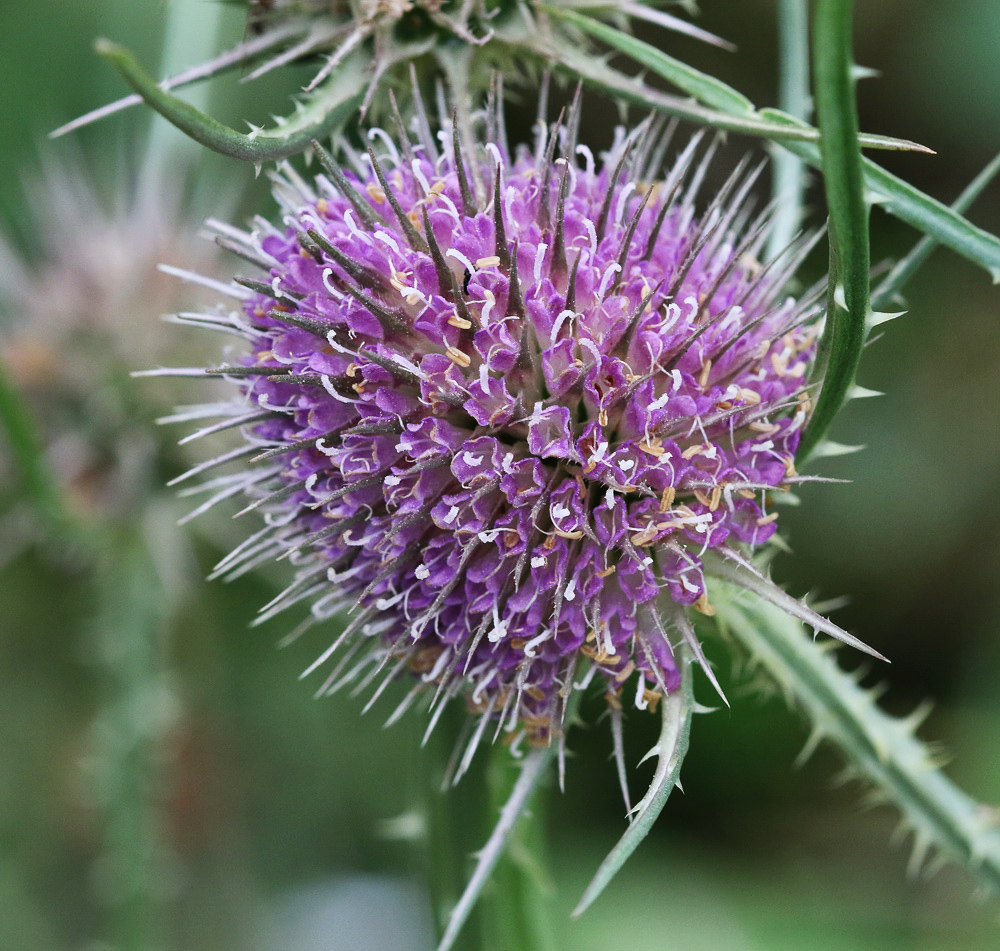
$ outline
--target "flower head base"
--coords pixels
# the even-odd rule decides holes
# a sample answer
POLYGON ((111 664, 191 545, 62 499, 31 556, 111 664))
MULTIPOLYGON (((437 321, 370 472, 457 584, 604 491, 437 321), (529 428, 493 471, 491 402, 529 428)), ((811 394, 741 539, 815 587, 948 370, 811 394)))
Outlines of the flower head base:
POLYGON ((246 489, 269 524, 222 564, 230 571, 284 554, 298 566, 298 578, 266 613, 306 598, 314 621, 350 610, 351 622, 313 667, 343 653, 322 689, 411 673, 418 679, 404 707, 425 691, 439 705, 456 696, 502 731, 540 743, 560 736, 569 694, 598 680, 611 704, 649 708, 678 685, 677 644, 686 640, 701 658, 685 608, 711 613, 702 563, 706 553, 762 544, 776 531, 767 495, 795 480, 793 456, 809 406, 804 377, 813 352, 815 304, 779 296, 798 254, 763 267, 755 258, 767 233, 767 212, 750 221, 752 175, 737 171, 699 217, 694 202, 711 154, 695 164, 697 141, 691 142, 664 181, 652 183, 667 141, 651 125, 619 138, 601 164, 576 140, 571 125, 541 133, 535 149, 507 153, 502 136, 476 147, 452 135, 396 143, 376 129, 372 137, 383 154, 354 155, 347 172, 325 159, 326 173, 309 184, 288 168, 276 183, 285 222, 242 237, 242 252, 268 271, 265 280, 242 280, 244 308, 229 324, 249 340, 250 354, 217 372, 240 380, 243 403, 233 411, 248 444, 218 461, 257 452, 258 468, 213 482, 221 499, 246 489))

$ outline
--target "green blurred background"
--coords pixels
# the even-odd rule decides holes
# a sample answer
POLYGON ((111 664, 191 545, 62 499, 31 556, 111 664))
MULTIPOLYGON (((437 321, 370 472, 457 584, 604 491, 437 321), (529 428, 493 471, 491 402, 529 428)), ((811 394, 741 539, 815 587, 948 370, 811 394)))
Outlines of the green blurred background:
MULTIPOLYGON (((193 398, 189 383, 131 381, 128 369, 215 359, 219 342, 158 324, 158 312, 189 306, 183 288, 152 270, 158 259, 229 275, 208 242, 190 243, 196 220, 213 214, 239 221, 268 204, 264 184, 248 168, 191 149, 165 124, 135 109, 53 144, 48 130, 125 92, 118 78, 90 51, 93 36, 106 35, 132 46, 146 63, 186 64, 243 33, 239 11, 203 0, 37 0, 0 5, 1 221, 27 272, 1 257, 0 345, 44 435, 52 471, 72 499, 73 531, 30 515, 16 493, 6 446, 0 447, 0 947, 24 951, 148 946, 187 951, 429 949, 423 854, 406 835, 425 783, 416 717, 383 731, 391 698, 360 718, 360 701, 345 696, 314 701, 311 683, 296 679, 319 650, 320 634, 276 650, 295 617, 247 627, 283 578, 279 571, 223 584, 201 580, 242 533, 224 513, 180 529, 173 522, 192 506, 161 486, 207 448, 177 449, 184 426, 153 430, 152 419, 193 398), (55 160, 94 181, 106 205, 137 208, 132 231, 102 228, 37 177, 55 160), (147 192, 132 185, 144 151, 160 169, 147 192), (90 255, 74 272, 63 265, 82 249, 90 255), (118 299, 106 288, 134 282, 118 299)), ((722 643, 707 644, 734 706, 697 719, 683 775, 685 795, 673 797, 653 834, 595 907, 579 922, 566 917, 586 881, 624 826, 604 723, 576 732, 565 795, 550 791, 554 924, 558 949, 969 951, 998 947, 997 900, 978 905, 968 876, 949 867, 930 879, 907 880, 908 844, 891 843, 897 816, 885 807, 864 811, 858 785, 833 783, 841 764, 828 749, 794 767, 806 730, 779 698, 764 698, 722 643)), ((922 733, 954 757, 949 772, 984 802, 1000 802, 1000 711, 994 682, 1000 669, 1000 546, 999 297, 985 275, 939 251, 907 292, 909 312, 868 349, 859 380, 887 396, 851 404, 833 435, 865 452, 823 462, 822 472, 850 482, 805 488, 801 506, 782 515, 795 556, 781 555, 775 573, 794 593, 851 597, 835 618, 894 661, 869 676, 889 683, 885 706, 903 714, 929 696, 937 704, 922 733)), ((857 4, 857 60, 882 72, 860 86, 863 128, 922 141, 938 155, 883 155, 884 164, 942 200, 950 201, 1000 147, 1000 6, 993 0, 884 0, 857 4)), ((775 101, 775 4, 766 0, 703 0, 701 24, 740 45, 733 55, 664 33, 654 35, 674 54, 732 83, 762 105, 775 101)), ((281 110, 296 79, 286 74, 266 84, 218 83, 204 103, 227 122, 281 110)), ((917 236, 876 210, 872 218, 875 259, 904 253, 917 236)), ((628 755, 633 763, 653 740, 654 724, 633 713, 627 724, 628 755)), ((994 232, 1000 221, 1000 188, 992 186, 969 216, 994 232)), ((587 112, 593 144, 604 145, 614 110, 592 97, 587 112)), ((446 809, 468 815, 479 792, 476 777, 447 794, 446 809)), ((823 202, 815 185, 809 194, 814 221, 823 202)))

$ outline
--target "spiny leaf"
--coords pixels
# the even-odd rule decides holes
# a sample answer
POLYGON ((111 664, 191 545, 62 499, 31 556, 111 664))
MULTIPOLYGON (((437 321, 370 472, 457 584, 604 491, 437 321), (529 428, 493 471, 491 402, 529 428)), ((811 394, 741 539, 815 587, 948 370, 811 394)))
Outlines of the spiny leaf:
POLYGON ((806 716, 814 732, 837 745, 848 760, 849 774, 863 777, 899 809, 919 842, 925 839, 968 870, 992 892, 1000 888, 1000 830, 997 823, 997 811, 973 800, 941 772, 933 750, 913 736, 921 715, 897 719, 882 711, 867 691, 839 667, 834 656, 815 641, 800 623, 773 605, 751 597, 739 587, 713 582, 712 600, 719 623, 738 640, 806 716))
POLYGON ((361 62, 347 61, 330 77, 323 89, 312 96, 306 105, 274 131, 242 134, 167 92, 139 64, 135 57, 123 47, 105 39, 98 39, 95 50, 115 65, 132 88, 154 109, 193 139, 220 153, 246 161, 257 163, 279 159, 303 151, 311 140, 328 136, 356 110, 362 99, 364 88, 364 76, 361 62))
MULTIPOLYGON (((819 132, 805 122, 777 109, 761 108, 752 115, 725 116, 714 110, 706 110, 693 103, 660 92, 590 56, 586 55, 569 45, 556 43, 556 61, 591 84, 623 99, 700 124, 770 138, 816 167, 823 166, 818 147, 819 132), (772 123, 798 128, 800 134, 792 138, 776 134, 772 123)), ((1000 239, 966 221, 959 213, 888 172, 868 158, 862 163, 869 200, 876 200, 887 211, 988 271, 996 282, 1000 279, 1000 239)), ((923 146, 904 140, 865 133, 858 136, 861 146, 891 150, 933 151, 923 146)), ((664 64, 655 48, 649 47, 654 55, 642 63, 653 71, 664 64)), ((686 89, 676 78, 691 84, 698 77, 677 73, 663 77, 686 89)), ((614 31, 616 41, 623 38, 631 45, 641 42, 619 31, 614 31)), ((604 40, 614 47, 611 34, 607 34, 604 40)), ((566 12, 555 8, 553 15, 559 16, 566 12)), ((574 14, 581 20, 591 19, 574 14)))

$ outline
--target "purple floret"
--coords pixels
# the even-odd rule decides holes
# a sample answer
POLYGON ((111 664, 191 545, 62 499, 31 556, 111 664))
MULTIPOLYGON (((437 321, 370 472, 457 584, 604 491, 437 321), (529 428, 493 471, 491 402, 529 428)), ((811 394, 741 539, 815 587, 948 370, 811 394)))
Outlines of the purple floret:
POLYGON ((245 304, 241 323, 252 347, 240 379, 245 399, 271 414, 246 432, 275 470, 251 488, 273 528, 260 550, 292 552, 300 574, 284 601, 308 598, 318 619, 352 608, 341 663, 328 680, 416 674, 418 686, 498 720, 498 727, 542 743, 558 733, 569 692, 598 678, 614 705, 626 701, 646 709, 679 684, 670 617, 683 605, 711 614, 701 560, 708 549, 766 543, 777 527, 766 494, 787 486, 808 405, 804 375, 813 356, 815 307, 780 294, 795 261, 761 265, 756 258, 767 231, 767 214, 750 220, 750 176, 735 175, 700 218, 695 214, 695 188, 682 183, 693 150, 657 185, 645 157, 657 150, 639 135, 621 139, 600 168, 582 147, 583 164, 521 150, 512 158, 493 145, 464 151, 465 183, 452 154, 425 143, 377 159, 389 196, 370 160, 359 160, 338 188, 322 175, 309 185, 291 173, 277 185, 286 225, 246 237, 270 272, 245 304))

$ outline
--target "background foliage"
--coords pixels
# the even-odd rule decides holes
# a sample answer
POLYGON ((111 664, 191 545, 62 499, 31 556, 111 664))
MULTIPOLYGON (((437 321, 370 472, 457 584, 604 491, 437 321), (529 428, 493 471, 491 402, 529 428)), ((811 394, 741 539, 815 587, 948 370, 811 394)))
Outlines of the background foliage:
MULTIPOLYGON (((359 704, 347 696, 316 702, 297 676, 315 654, 311 641, 274 650, 290 619, 247 629, 273 582, 250 577, 226 586, 199 582, 234 536, 223 518, 182 534, 171 522, 187 508, 158 486, 181 469, 173 428, 154 433, 160 444, 133 505, 81 514, 120 534, 119 561, 98 566, 114 595, 110 607, 95 596, 93 554, 75 535, 23 526, 8 483, 2 484, 0 639, 0 945, 24 950, 98 947, 154 933, 170 949, 427 948, 420 852, 402 835, 419 786, 418 724, 409 720, 384 732, 377 709, 359 720, 359 704), (130 898, 108 873, 109 814, 128 838, 155 829, 160 865, 139 912, 152 921, 128 924, 130 898), (166 585, 150 651, 123 662, 116 626, 149 615, 148 597, 130 602, 130 577, 141 593, 157 590, 148 577, 166 585), (109 696, 163 713, 147 725, 151 770, 140 777, 121 754, 132 714, 109 719, 109 696), (133 799, 116 798, 115 769, 137 782, 133 799), (145 819, 128 808, 151 799, 160 811, 145 819)), ((937 704, 923 732, 955 756, 951 774, 985 801, 1000 801, 1000 715, 992 673, 1000 668, 996 618, 1000 613, 1000 444, 996 424, 997 298, 985 275, 956 257, 939 251, 908 291, 909 309, 864 356, 859 382, 888 396, 853 403, 834 425, 833 438, 868 449, 820 466, 849 484, 803 487, 801 508, 782 517, 796 557, 782 556, 775 572, 794 591, 852 598, 835 619, 892 658, 886 707, 904 713, 929 695, 937 704)), ((564 916, 622 827, 622 810, 601 727, 576 734, 566 795, 551 794, 558 946, 563 948, 794 949, 984 949, 996 946, 995 907, 970 903, 967 876, 950 868, 928 881, 906 881, 907 849, 890 845, 894 817, 887 809, 861 813, 856 786, 830 787, 839 764, 830 752, 792 768, 805 733, 778 697, 762 703, 720 643, 708 643, 734 708, 697 718, 683 779, 686 796, 673 798, 652 836, 588 915, 570 925, 564 916)), ((6 102, 0 136, 5 172, 0 203, 5 227, 35 262, 45 221, 29 218, 23 187, 49 153, 87 164, 110 193, 136 162, 129 145, 147 133, 148 117, 136 110, 53 145, 43 140, 48 129, 123 92, 117 76, 91 53, 91 37, 108 34, 155 64, 165 19, 160 2, 38 0, 0 6, 0 68, 6 102)), ((925 142, 939 155, 881 154, 881 162, 934 196, 950 202, 999 146, 993 92, 1000 84, 1000 8, 990 0, 885 0, 858 6, 855 58, 883 73, 860 87, 861 128, 925 142)), ((660 32, 667 51, 725 80, 761 104, 775 101, 774 5, 768 0, 703 0, 700 24, 740 45, 734 55, 660 32)), ((203 155, 187 186, 201 195, 197 213, 240 217, 263 201, 246 168, 203 155)), ((94 355, 53 335, 55 378, 34 392, 31 408, 46 426, 55 422, 60 381, 98 371, 94 355)), ((212 111, 228 122, 282 108, 275 86, 232 82, 213 92, 212 111)), ((142 400, 116 438, 151 438, 142 423, 190 394, 136 385, 142 400)), ((915 239, 912 231, 874 211, 873 260, 903 253, 915 239)), ((614 113, 593 98, 585 113, 593 145, 606 144, 614 113)), ((626 732, 632 761, 648 747, 657 726, 632 715, 626 732)), ((969 213, 973 221, 996 231, 1000 194, 994 185, 969 213)), ((0 339, 11 339, 23 314, 0 300, 0 339)), ((178 134, 158 123, 154 147, 185 153, 178 134)), ((243 28, 236 11, 226 11, 220 31, 231 42, 243 28)), ((125 361, 140 369, 161 358, 138 347, 125 361)), ((460 786, 446 802, 458 815, 471 792, 460 786)), ((823 192, 813 186, 809 203, 816 219, 823 192)), ((178 352, 191 345, 185 331, 174 328, 178 352)), ((200 0, 174 0, 201 15, 200 0)))

